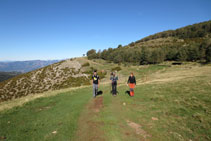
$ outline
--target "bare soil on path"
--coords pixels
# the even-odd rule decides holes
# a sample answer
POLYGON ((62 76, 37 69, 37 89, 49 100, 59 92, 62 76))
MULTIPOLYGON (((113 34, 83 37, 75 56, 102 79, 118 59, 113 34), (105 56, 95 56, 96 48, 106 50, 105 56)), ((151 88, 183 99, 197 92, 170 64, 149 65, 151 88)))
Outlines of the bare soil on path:
POLYGON ((75 139, 73 140, 80 141, 84 141, 82 140, 91 141, 103 141, 105 140, 104 135, 104 133, 102 129, 101 128, 104 124, 103 122, 97 121, 97 118, 100 111, 103 107, 103 98, 104 97, 100 96, 93 99, 91 99, 88 105, 87 104, 84 110, 80 116, 78 123, 78 129, 76 133, 75 139))

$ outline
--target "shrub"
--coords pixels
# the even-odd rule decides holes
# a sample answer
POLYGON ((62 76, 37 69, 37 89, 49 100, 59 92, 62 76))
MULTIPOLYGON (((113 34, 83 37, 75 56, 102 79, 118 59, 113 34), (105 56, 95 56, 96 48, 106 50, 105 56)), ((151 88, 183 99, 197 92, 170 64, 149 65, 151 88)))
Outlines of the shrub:
POLYGON ((85 67, 90 66, 89 62, 87 62, 83 64, 82 67, 85 67))
POLYGON ((97 55, 96 50, 92 49, 88 51, 87 54, 88 59, 93 59, 97 58, 97 55))
POLYGON ((207 62, 211 62, 211 45, 209 45, 206 51, 206 60, 207 62))
POLYGON ((100 78, 101 79, 105 78, 105 77, 107 73, 106 71, 101 71, 97 73, 100 78))
POLYGON ((122 70, 121 67, 118 66, 113 68, 112 67, 111 71, 118 71, 122 70))

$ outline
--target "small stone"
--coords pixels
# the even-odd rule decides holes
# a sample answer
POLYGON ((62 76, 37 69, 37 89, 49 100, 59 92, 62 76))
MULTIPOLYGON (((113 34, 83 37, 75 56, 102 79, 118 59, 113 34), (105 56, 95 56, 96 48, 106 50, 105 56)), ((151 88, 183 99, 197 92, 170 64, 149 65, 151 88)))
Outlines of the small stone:
POLYGON ((159 119, 155 117, 152 117, 152 121, 153 120, 157 121, 159 119))
POLYGON ((55 134, 58 132, 56 131, 51 132, 54 134, 55 134))

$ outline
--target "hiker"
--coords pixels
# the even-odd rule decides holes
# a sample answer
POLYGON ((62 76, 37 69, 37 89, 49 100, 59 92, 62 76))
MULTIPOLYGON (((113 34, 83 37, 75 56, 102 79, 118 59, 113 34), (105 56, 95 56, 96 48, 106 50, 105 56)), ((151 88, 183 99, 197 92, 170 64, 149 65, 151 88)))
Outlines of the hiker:
POLYGON ((111 72, 111 77, 110 78, 112 87, 112 91, 111 92, 113 96, 116 96, 117 92, 117 82, 118 78, 114 72, 112 74, 111 72))
POLYGON ((130 90, 130 96, 134 96, 134 90, 136 83, 136 79, 133 73, 131 72, 130 76, 129 76, 127 84, 129 84, 130 90))
POLYGON ((93 98, 95 98, 97 96, 99 84, 99 79, 100 79, 98 75, 97 76, 97 71, 94 71, 94 73, 92 77, 93 82, 92 80, 93 88, 93 98))

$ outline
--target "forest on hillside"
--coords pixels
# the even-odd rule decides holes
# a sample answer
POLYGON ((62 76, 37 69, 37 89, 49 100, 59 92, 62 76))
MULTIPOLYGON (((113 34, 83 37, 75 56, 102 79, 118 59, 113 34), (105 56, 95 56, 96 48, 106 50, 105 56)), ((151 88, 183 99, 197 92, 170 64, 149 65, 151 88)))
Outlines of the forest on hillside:
POLYGON ((155 64, 160 63, 164 61, 194 61, 207 62, 211 62, 211 21, 201 23, 187 26, 179 29, 166 31, 151 35, 135 42, 133 42, 126 46, 119 45, 117 48, 109 48, 102 51, 97 51, 94 49, 88 50, 87 55, 88 59, 102 59, 110 61, 116 63, 130 63, 143 65, 146 64, 155 64), (143 45, 143 44, 148 42, 153 42, 154 46, 143 45), (172 40, 166 40, 170 38, 172 40), (170 42, 167 45, 166 42, 170 42), (163 41, 161 44, 160 40, 163 41), (158 43, 158 39, 160 39, 158 43))

